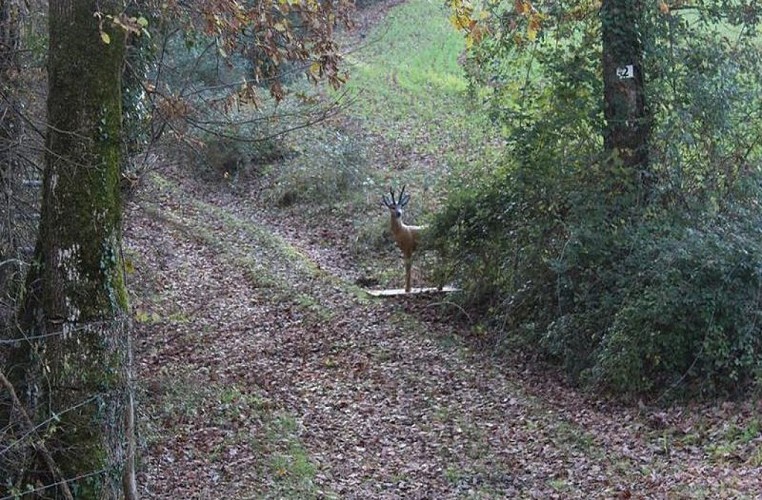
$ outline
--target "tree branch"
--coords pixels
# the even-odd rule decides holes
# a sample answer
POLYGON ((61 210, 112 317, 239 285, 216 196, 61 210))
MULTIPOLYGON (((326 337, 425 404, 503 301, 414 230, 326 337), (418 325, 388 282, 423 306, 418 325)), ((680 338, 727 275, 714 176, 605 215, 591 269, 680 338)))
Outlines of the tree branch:
POLYGON ((63 496, 68 500, 75 500, 68 485, 60 470, 47 449, 43 440, 36 435, 35 426, 19 399, 13 386, 0 369, 0 381, 10 394, 13 403, 18 409, 24 423, 28 428, 29 433, 33 435, 32 439, 34 448, 39 452, 53 477, 59 482, 63 496))

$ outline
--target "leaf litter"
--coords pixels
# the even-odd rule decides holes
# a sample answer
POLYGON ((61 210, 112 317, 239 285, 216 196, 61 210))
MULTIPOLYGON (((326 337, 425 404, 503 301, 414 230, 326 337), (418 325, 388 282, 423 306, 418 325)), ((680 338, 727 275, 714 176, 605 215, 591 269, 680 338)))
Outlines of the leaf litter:
POLYGON ((137 264, 131 280, 136 317, 137 353, 141 391, 140 425, 143 448, 141 486, 147 498, 399 498, 524 497, 528 498, 693 497, 753 497, 762 489, 759 410, 751 403, 718 403, 661 409, 625 406, 578 393, 553 376, 470 344, 468 325, 419 312, 428 305, 396 301, 367 300, 358 289, 310 260, 309 235, 284 234, 242 196, 197 186, 170 167, 157 174, 129 204, 125 241, 128 254, 137 264))

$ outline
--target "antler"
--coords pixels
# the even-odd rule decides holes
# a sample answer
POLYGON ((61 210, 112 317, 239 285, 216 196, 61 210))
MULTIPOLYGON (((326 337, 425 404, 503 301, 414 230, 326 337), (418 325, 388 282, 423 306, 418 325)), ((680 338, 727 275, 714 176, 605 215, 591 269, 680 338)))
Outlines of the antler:
POLYGON ((406 185, 403 185, 399 195, 399 203, 398 201, 399 206, 403 206, 403 207, 408 203, 410 199, 410 195, 405 195, 404 192, 406 185))
POLYGON ((387 208, 391 208, 396 204, 393 191, 391 187, 390 186, 391 202, 389 199, 386 195, 382 195, 382 201, 387 208))
POLYGON ((395 199, 395 194, 392 187, 389 188, 389 194, 391 197, 391 202, 387 195, 382 195, 382 202, 389 208, 396 206, 403 207, 409 202, 410 198, 409 194, 404 194, 405 188, 404 184, 401 190, 400 189, 399 197, 395 199))

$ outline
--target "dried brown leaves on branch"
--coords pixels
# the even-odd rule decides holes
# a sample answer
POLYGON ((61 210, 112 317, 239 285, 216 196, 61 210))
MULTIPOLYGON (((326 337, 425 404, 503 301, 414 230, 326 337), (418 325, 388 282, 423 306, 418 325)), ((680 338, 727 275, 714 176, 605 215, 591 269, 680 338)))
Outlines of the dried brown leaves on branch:
POLYGON ((191 28, 216 39, 218 52, 224 57, 237 53, 242 54, 253 63, 255 84, 268 84, 271 93, 276 100, 284 99, 286 93, 280 80, 284 62, 299 63, 301 69, 311 81, 325 80, 336 89, 346 81, 346 75, 340 68, 341 54, 334 38, 334 31, 337 26, 349 26, 353 2, 346 0, 263 0, 243 3, 229 0, 206 0, 192 5, 175 3, 166 8, 172 13, 187 16, 191 28))

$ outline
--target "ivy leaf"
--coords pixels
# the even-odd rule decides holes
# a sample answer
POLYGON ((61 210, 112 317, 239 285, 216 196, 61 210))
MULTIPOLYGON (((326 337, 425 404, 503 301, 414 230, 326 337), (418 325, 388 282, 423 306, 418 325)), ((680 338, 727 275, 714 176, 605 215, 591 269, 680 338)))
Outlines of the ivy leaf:
POLYGON ((471 24, 471 20, 468 15, 460 14, 453 14, 450 18, 450 22, 456 29, 461 30, 467 30, 471 24))
POLYGON ((457 30, 468 32, 472 26, 473 21, 472 17, 473 9, 470 2, 462 0, 452 0, 451 5, 452 13, 450 17, 450 22, 457 30))

